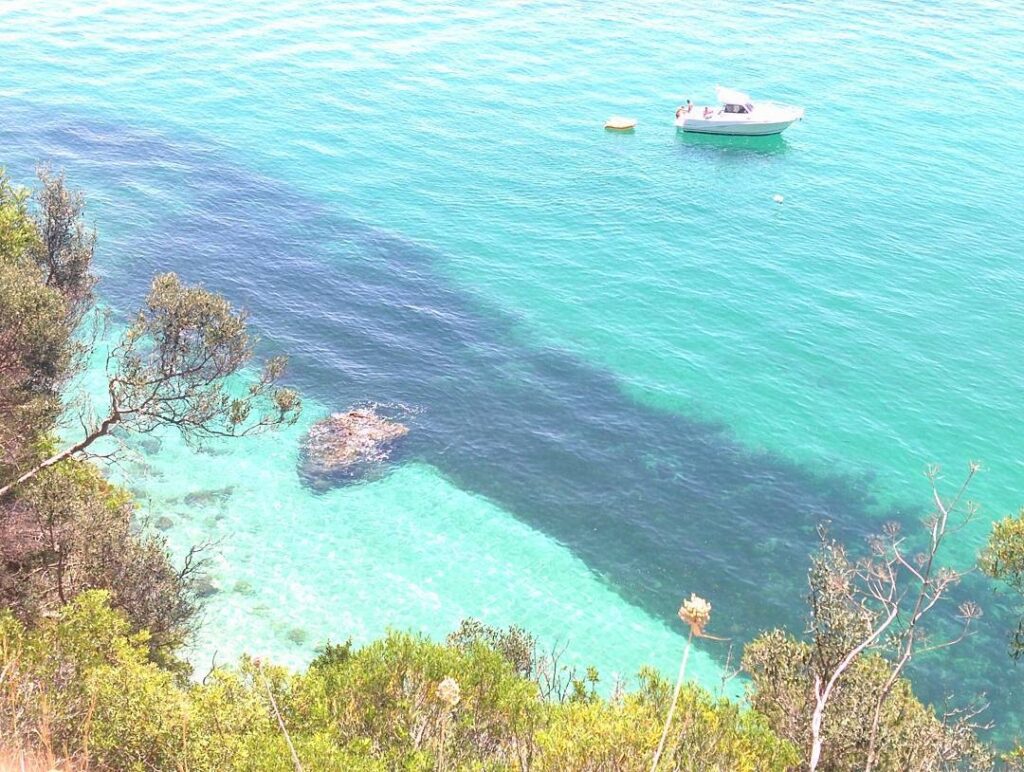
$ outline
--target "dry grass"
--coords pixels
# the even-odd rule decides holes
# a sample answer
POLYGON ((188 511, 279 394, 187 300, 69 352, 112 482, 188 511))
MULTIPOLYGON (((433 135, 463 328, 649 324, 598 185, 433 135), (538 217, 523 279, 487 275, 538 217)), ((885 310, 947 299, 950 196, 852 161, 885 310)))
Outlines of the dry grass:
POLYGON ((85 772, 87 767, 67 765, 62 765, 50 754, 41 753, 34 751, 23 751, 15 749, 0 748, 0 772, 85 772))

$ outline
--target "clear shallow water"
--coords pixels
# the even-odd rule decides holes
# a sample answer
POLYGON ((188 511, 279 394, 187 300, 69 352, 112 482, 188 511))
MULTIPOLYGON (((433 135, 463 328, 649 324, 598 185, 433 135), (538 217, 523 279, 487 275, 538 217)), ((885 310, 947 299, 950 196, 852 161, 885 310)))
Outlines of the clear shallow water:
MULTIPOLYGON (((1015 428, 1022 394, 1019 244, 1024 155, 1011 120, 1024 107, 1021 10, 1010 3, 896 4, 864 1, 831 8, 786 4, 704 10, 664 3, 368 4, 13 3, 0 1, 0 143, 9 171, 27 181, 34 161, 49 158, 89 191, 100 232, 104 299, 123 310, 137 303, 154 271, 173 269, 249 307, 267 350, 291 352, 296 383, 310 396, 309 417, 365 399, 404 402, 421 410, 398 468, 382 481, 317 496, 295 476, 295 434, 191 456, 170 439, 147 455, 151 474, 137 483, 154 516, 170 515, 174 546, 218 537, 217 581, 197 659, 253 648, 299 662, 326 636, 368 638, 389 625, 442 634, 464 615, 522 624, 608 672, 630 673, 643 660, 669 668, 681 643, 673 612, 682 594, 697 590, 715 603, 715 631, 742 639, 778 622, 798 627, 806 557, 820 519, 851 540, 894 514, 911 522, 927 497, 923 464, 945 462, 953 479, 968 457, 988 466, 975 491, 989 519, 1017 508, 1024 444, 1015 428), (670 113, 684 98, 706 99, 717 81, 807 107, 808 118, 779 139, 726 141, 675 134, 670 113), (637 115, 640 129, 624 137, 599 130, 612 112, 637 115), (183 501, 184 494, 226 488, 231 494, 183 501)), ((1012 720, 1000 601, 976 580, 965 589, 987 607, 983 634, 920 673, 920 689, 934 700, 954 689, 989 692, 996 719, 1012 720)), ((966 566, 983 540, 987 520, 959 536, 951 552, 966 566)), ((697 672, 712 685, 724 651, 710 648, 697 672)))

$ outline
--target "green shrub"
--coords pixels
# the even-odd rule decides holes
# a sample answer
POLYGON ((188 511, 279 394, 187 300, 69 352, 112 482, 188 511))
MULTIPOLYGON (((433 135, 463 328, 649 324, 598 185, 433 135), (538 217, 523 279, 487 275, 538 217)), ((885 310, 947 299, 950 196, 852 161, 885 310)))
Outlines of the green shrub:
POLYGON ((148 661, 148 633, 132 633, 126 618, 109 607, 107 592, 95 591, 83 593, 65 608, 60 618, 28 631, 8 613, 0 618, 0 668, 4 673, 4 689, 0 695, 0 715, 5 737, 26 738, 40 737, 50 748, 66 749, 71 757, 82 757, 103 768, 124 769, 160 768, 173 757, 178 728, 184 724, 187 697, 176 685, 172 674, 148 661))
POLYGON ((460 651, 405 632, 391 634, 334 662, 320 662, 303 677, 287 702, 292 715, 306 731, 330 728, 340 745, 367 740, 373 753, 397 765, 429 763, 443 754, 454 765, 474 759, 491 763, 510 763, 524 750, 542 710, 534 684, 518 676, 509 662, 499 653, 480 642, 460 651), (440 698, 437 687, 448 677, 458 683, 459 699, 453 707, 440 698))
MULTIPOLYGON (((574 701, 550 707, 548 725, 538 733, 538 769, 549 770, 574 769, 649 770, 670 699, 671 685, 652 669, 644 669, 640 675, 641 689, 611 701, 574 701)), ((782 770, 795 768, 801 759, 796 747, 776 737, 761 717, 724 699, 716 699, 698 687, 688 684, 682 691, 660 767, 666 769, 689 770, 782 770)))
MULTIPOLYGON (((328 646, 305 673, 297 673, 246 657, 237 668, 215 670, 200 683, 184 683, 150 659, 148 634, 134 630, 103 591, 88 591, 64 607, 59 616, 27 628, 7 612, 0 617, 0 736, 25 749, 61 750, 64 760, 110 770, 188 769, 193 770, 293 770, 289 741, 306 770, 521 770, 641 770, 649 767, 669 698, 669 685, 652 671, 641 673, 641 689, 608 701, 588 691, 585 698, 558 703, 541 700, 537 684, 519 674, 506 654, 481 641, 440 644, 415 635, 394 632, 358 650, 349 644, 328 646)), ((692 686, 684 689, 666 753, 666 768, 687 769, 784 769, 797 763, 796 748, 774 736, 760 716, 692 686)))
POLYGON ((196 610, 193 570, 179 571, 172 566, 163 538, 136 531, 132 524, 134 506, 128 493, 108 483, 91 463, 69 460, 46 471, 16 491, 17 497, 6 513, 0 512, 0 555, 4 562, 0 574, 0 607, 6 606, 27 623, 53 614, 59 607, 87 589, 108 589, 112 606, 125 614, 134 631, 148 630, 151 659, 182 669, 173 654, 190 637, 196 610))
MULTIPOLYGON (((908 680, 900 678, 883 704, 879 730, 881 753, 877 769, 989 768, 989 752, 978 742, 970 724, 943 723, 932 709, 916 699, 908 680)), ((751 676, 750 701, 777 734, 804 749, 809 748, 811 715, 814 708, 813 692, 816 667, 816 650, 810 645, 777 630, 763 634, 744 648, 743 667, 751 676)), ((890 673, 890 665, 876 654, 859 656, 839 681, 823 717, 823 747, 821 768, 832 770, 863 769, 867 751, 867 740, 877 696, 890 673)))

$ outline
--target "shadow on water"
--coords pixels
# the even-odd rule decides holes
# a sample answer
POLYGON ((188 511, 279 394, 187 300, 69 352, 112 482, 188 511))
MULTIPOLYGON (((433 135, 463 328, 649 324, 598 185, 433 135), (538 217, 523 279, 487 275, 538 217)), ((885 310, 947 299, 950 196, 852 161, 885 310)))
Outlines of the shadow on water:
MULTIPOLYGON (((772 625, 801 630, 808 560, 820 521, 831 521, 834 535, 856 544, 881 516, 911 519, 905 512, 878 513, 867 481, 817 473, 773 455, 744 449, 723 427, 647 408, 625 397, 614 377, 560 350, 526 347, 511 334, 514 320, 481 304, 443 279, 434 267, 437 256, 390 234, 342 218, 276 182, 232 166, 207 145, 101 124, 74 125, 36 113, 0 123, 0 140, 28 162, 40 158, 68 165, 71 178, 85 187, 93 176, 116 194, 116 221, 143 225, 118 241, 118 255, 107 252, 103 294, 121 309, 137 305, 154 273, 171 269, 226 294, 248 309, 268 344, 293 354, 293 376, 300 388, 335 409, 366 400, 414 405, 423 409, 404 451, 438 468, 459 487, 481 494, 562 543, 628 600, 671 625, 682 594, 696 591, 714 601, 716 634, 744 639, 772 625), (170 184, 187 190, 188 210, 175 212, 146 193, 170 184)), ((919 684, 925 696, 939 701, 946 690, 981 691, 1008 671, 1002 640, 996 631, 927 669, 919 684)), ((995 715, 1003 720, 1012 712, 1002 696, 993 694, 995 715)), ((699 139, 685 145, 717 152, 717 140, 699 139)))
POLYGON ((786 154, 790 150, 790 146, 781 134, 759 137, 725 136, 687 132, 677 129, 676 140, 681 152, 687 155, 718 160, 732 159, 741 160, 745 158, 779 156, 786 154))

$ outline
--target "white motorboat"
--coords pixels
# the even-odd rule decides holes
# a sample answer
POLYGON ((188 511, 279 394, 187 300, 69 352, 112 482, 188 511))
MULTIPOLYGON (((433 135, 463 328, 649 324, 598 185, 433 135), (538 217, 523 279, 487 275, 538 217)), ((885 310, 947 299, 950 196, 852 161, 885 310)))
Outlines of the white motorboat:
POLYGON ((776 104, 771 102, 753 102, 748 95, 735 90, 716 86, 716 95, 720 104, 716 107, 691 105, 680 107, 676 112, 676 126, 686 132, 727 135, 756 136, 779 134, 797 120, 801 120, 805 112, 802 108, 776 104))

